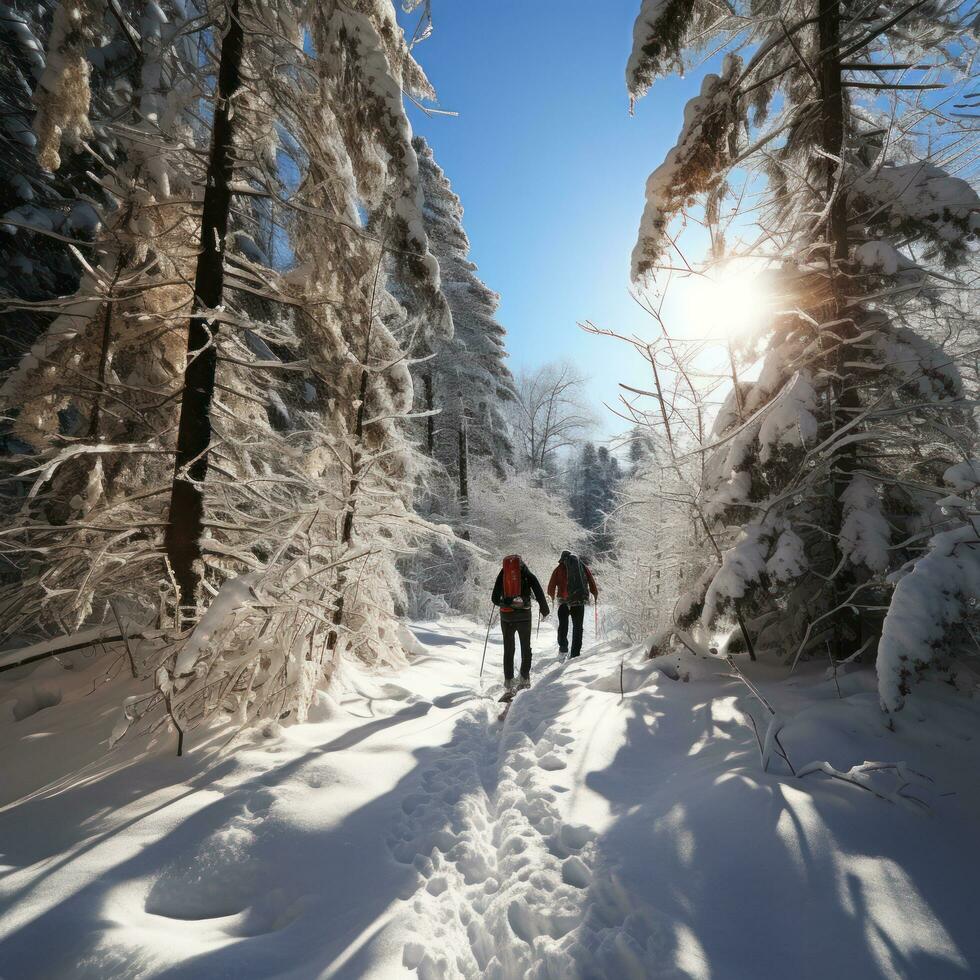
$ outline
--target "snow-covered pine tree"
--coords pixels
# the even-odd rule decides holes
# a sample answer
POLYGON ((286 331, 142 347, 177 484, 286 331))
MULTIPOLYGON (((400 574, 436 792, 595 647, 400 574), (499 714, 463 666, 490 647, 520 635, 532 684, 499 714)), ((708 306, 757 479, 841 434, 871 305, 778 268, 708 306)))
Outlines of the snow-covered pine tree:
POLYGON ((66 310, 6 381, 3 395, 33 451, 20 460, 19 478, 32 480, 35 491, 5 534, 5 553, 23 567, 26 587, 5 594, 8 628, 35 635, 113 616, 110 598, 132 624, 162 626, 169 645, 147 659, 159 695, 128 714, 129 721, 160 708, 181 727, 223 707, 244 723, 290 709, 303 713, 319 679, 345 650, 372 659, 398 656, 398 630, 390 615, 402 592, 393 561, 417 521, 409 510, 414 463, 401 420, 412 404, 411 378, 390 324, 423 313, 450 332, 435 260, 428 252, 418 196, 418 169, 401 93, 432 94, 395 20, 391 2, 323 4, 299 10, 286 3, 217 2, 187 23, 172 24, 158 4, 149 4, 140 27, 139 77, 117 129, 134 144, 112 176, 113 208, 105 223, 107 243, 66 310), (82 490, 53 491, 60 470, 77 457, 96 461, 82 490), (180 532, 179 576, 164 552, 164 529, 178 525, 180 532), (186 486, 200 507, 167 508, 172 484, 186 486), (124 460, 131 478, 114 485, 105 479, 102 461, 124 460), (57 523, 48 518, 51 497, 68 507, 57 523), (192 115, 182 109, 188 94, 197 100, 192 115), (397 278, 400 304, 388 290, 397 278), (174 478, 173 451, 183 452, 174 478))
POLYGON ((622 476, 618 461, 605 446, 597 447, 590 441, 583 444, 577 456, 569 461, 567 481, 570 489, 570 501, 574 518, 590 533, 589 547, 595 556, 605 555, 612 546, 612 538, 605 526, 605 517, 615 509, 618 486, 622 476))
POLYGON ((937 667, 956 673, 958 661, 969 658, 975 667, 978 656, 978 632, 980 625, 980 459, 970 459, 952 466, 942 475, 950 493, 937 502, 947 520, 940 531, 931 538, 924 553, 893 574, 894 593, 883 624, 877 659, 880 698, 884 707, 891 712, 901 709, 914 681, 929 669, 937 667))
POLYGON ((70 252, 70 245, 90 256, 89 244, 97 231, 106 196, 100 184, 118 150, 116 135, 108 124, 125 102, 125 89, 132 83, 133 47, 121 41, 118 25, 102 14, 94 30, 91 16, 83 18, 77 5, 69 10, 52 1, 33 3, 13 0, 0 6, 0 34, 6 61, 0 81, 0 163, 7 178, 0 185, 0 332, 0 373, 11 369, 57 312, 46 302, 73 292, 79 283, 79 269, 70 252), (76 131, 67 119, 58 124, 53 114, 59 91, 71 85, 78 63, 76 38, 89 46, 83 99, 89 99, 91 134, 86 126, 76 131), (53 147, 54 122, 60 127, 58 146, 53 147), (71 28, 73 12, 78 12, 79 27, 71 28), (37 143, 40 132, 47 145, 37 143), (51 169, 55 153, 59 166, 51 169))
POLYGON ((654 437, 648 428, 642 425, 633 425, 628 438, 628 457, 630 462, 631 474, 636 474, 649 459, 656 454, 656 445, 654 437))
POLYGON ((427 329, 419 332, 419 356, 428 357, 416 365, 415 376, 422 379, 419 407, 422 411, 436 410, 430 438, 426 419, 425 445, 431 440, 430 455, 450 471, 458 466, 458 434, 465 428, 470 455, 488 460, 501 474, 505 466, 513 462, 512 438, 506 407, 516 396, 513 378, 506 365, 505 333, 495 316, 500 298, 479 279, 476 266, 469 258, 470 243, 464 229, 462 204, 423 138, 417 137, 413 143, 419 159, 425 228, 439 265, 442 287, 453 316, 454 334, 448 343, 432 337, 427 329))
MULTIPOLYGON (((195 71, 196 54, 174 35, 178 29, 155 3, 143 8, 135 24, 122 9, 102 22, 101 47, 90 45, 91 24, 80 36, 70 25, 82 17, 71 4, 56 12, 47 65, 36 96, 39 154, 46 167, 64 164, 67 144, 84 138, 103 168, 99 182, 105 205, 91 200, 92 230, 100 229, 89 259, 70 242, 82 278, 75 294, 41 306, 58 314, 0 386, 0 404, 13 418, 12 433, 25 453, 8 461, 8 520, 2 546, 18 581, 3 594, 4 629, 12 633, 68 629, 91 616, 107 616, 106 599, 126 595, 145 611, 157 605, 154 532, 166 518, 161 493, 169 466, 166 433, 171 423, 176 371, 181 369, 181 344, 174 334, 174 316, 189 294, 183 284, 189 269, 189 234, 193 226, 183 206, 192 193, 195 165, 190 150, 177 150, 164 162, 164 146, 177 147, 192 131, 183 109, 190 88, 180 83, 185 71, 195 71), (91 62, 106 66, 111 51, 117 68, 111 96, 91 97, 91 62)), ((21 296, 10 306, 31 307, 21 296)))
MULTIPOLYGON (((225 582, 171 672, 182 704, 206 702, 233 680, 243 721, 292 707, 302 716, 320 678, 348 652, 371 661, 398 659, 401 642, 393 614, 404 593, 393 562, 418 523, 409 510, 415 456, 404 438, 401 418, 411 407, 412 387, 404 356, 390 328, 406 316, 388 289, 393 282, 410 315, 429 317, 444 336, 452 330, 434 259, 428 254, 418 199, 416 160, 402 103, 403 87, 422 97, 432 93, 409 52, 388 0, 366 5, 335 3, 308 9, 309 19, 296 25, 290 9, 255 8, 266 22, 245 33, 245 56, 265 68, 248 75, 277 81, 249 95, 259 118, 275 119, 273 153, 290 160, 277 168, 254 158, 246 171, 253 191, 264 190, 285 213, 283 231, 295 266, 283 274, 238 260, 281 308, 274 322, 250 323, 242 307, 242 293, 231 287, 233 322, 254 327, 245 338, 254 351, 264 343, 274 363, 254 363, 253 372, 304 369, 302 384, 276 383, 272 417, 239 434, 240 412, 215 414, 216 435, 235 450, 236 466, 218 456, 218 474, 204 486, 202 497, 211 511, 203 554, 225 582), (312 55, 291 72, 290 58, 298 58, 304 32, 312 55), (213 640, 212 611, 223 608, 221 644, 213 640), (247 478, 244 495, 225 479, 229 475, 247 478), (228 657, 249 666, 229 674, 228 657)), ((221 392, 221 373, 238 367, 230 357, 219 364, 214 387, 221 392)), ((235 134, 236 146, 254 146, 250 133, 235 134)), ((236 339, 234 331, 220 330, 218 347, 236 339)))
MULTIPOLYGON (((442 288, 452 313, 454 330, 451 339, 439 335, 425 316, 408 318, 403 328, 412 357, 416 394, 415 411, 421 416, 414 429, 427 458, 419 488, 418 505, 423 513, 448 525, 459 539, 486 538, 482 529, 492 517, 479 506, 486 498, 475 482, 490 471, 506 483, 513 464, 514 452, 509 408, 516 398, 514 380, 506 365, 505 331, 495 316, 500 298, 480 280, 477 267, 469 257, 470 243, 463 225, 463 206, 425 140, 416 137, 413 144, 419 159, 424 222, 432 251, 438 261, 442 288)), ((484 580, 496 574, 495 567, 467 548, 444 538, 416 554, 405 570, 413 583, 412 600, 415 612, 431 612, 433 601, 457 610, 475 611, 475 595, 490 587, 484 580)))
POLYGON ((740 613, 757 646, 794 660, 803 655, 846 657, 875 652, 884 613, 915 590, 894 597, 894 573, 923 558, 926 541, 950 520, 939 510, 944 469, 970 458, 974 435, 957 361, 967 323, 956 297, 963 286, 954 269, 972 262, 980 205, 975 189, 942 166, 955 167, 964 137, 931 91, 960 84, 974 45, 961 5, 891 2, 869 5, 845 0, 717 5, 646 0, 639 16, 627 81, 633 98, 697 47, 730 47, 720 74, 706 75, 699 96, 689 101, 679 142, 648 181, 646 207, 633 260, 634 279, 647 282, 674 259, 668 224, 700 198, 708 224, 715 226, 734 171, 748 171, 749 181, 767 179, 759 238, 741 251, 771 257, 779 312, 765 328, 763 366, 757 380, 737 382, 715 421, 698 508, 718 555, 687 602, 688 617, 714 626, 740 613))

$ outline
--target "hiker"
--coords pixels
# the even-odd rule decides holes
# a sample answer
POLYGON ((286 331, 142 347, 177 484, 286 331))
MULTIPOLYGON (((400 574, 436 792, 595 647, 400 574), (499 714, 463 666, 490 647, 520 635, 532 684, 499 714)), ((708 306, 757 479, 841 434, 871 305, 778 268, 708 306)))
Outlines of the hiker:
POLYGON ((550 611, 544 592, 538 580, 518 555, 510 555, 503 560, 503 567, 497 577, 492 594, 492 604, 499 606, 504 648, 504 674, 507 694, 530 687, 532 608, 532 596, 538 603, 540 615, 547 618, 550 611), (516 685, 514 675, 515 634, 520 637, 521 651, 520 680, 516 685))
POLYGON ((589 594, 598 599, 598 590, 593 576, 585 561, 566 550, 561 553, 559 562, 552 574, 548 586, 548 597, 554 599, 558 595, 558 633, 559 653, 568 653, 568 626, 570 618, 572 625, 572 640, 570 658, 578 657, 581 653, 585 607, 589 602, 589 594))

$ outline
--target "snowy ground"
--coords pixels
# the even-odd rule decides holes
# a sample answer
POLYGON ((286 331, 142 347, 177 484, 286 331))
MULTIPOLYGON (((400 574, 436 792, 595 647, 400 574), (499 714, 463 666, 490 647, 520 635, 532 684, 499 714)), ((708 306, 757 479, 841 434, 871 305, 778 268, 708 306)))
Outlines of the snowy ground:
MULTIPOLYGON (((218 735, 196 740, 185 759, 162 754, 173 741, 103 750, 126 680, 96 686, 106 664, 79 661, 71 673, 52 661, 18 678, 0 674, 0 748, 4 761, 0 821, 0 974, 5 980, 64 977, 696 977, 700 978, 967 977, 980 972, 980 933, 975 924, 980 862, 980 705, 938 685, 921 689, 893 734, 882 729, 871 677, 861 671, 839 677, 840 689, 817 668, 791 679, 771 668, 748 672, 787 722, 779 738, 795 768, 820 759, 843 771, 866 760, 904 763, 924 776, 889 769, 864 777, 874 793, 819 773, 796 779, 778 757, 765 774, 748 712, 765 732, 766 712, 720 662, 693 659, 646 662, 612 643, 587 645, 583 659, 560 666, 549 653, 538 658, 534 687, 519 696, 504 724, 476 684, 483 629, 461 620, 413 626, 424 650, 398 675, 350 675, 344 696, 322 700, 311 720, 229 750, 218 735)), ((487 654, 492 675, 500 669, 498 641, 487 654)), ((554 634, 545 623, 538 647, 552 650, 554 634)))

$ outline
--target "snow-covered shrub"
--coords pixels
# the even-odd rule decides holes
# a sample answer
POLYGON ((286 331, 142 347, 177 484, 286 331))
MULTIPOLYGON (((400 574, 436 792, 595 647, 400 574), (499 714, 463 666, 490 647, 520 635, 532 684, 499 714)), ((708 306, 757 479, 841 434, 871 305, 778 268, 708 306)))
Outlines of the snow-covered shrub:
POLYGON ((696 568, 701 549, 692 520, 691 508, 684 498, 686 487, 671 467, 666 467, 653 455, 638 461, 633 473, 621 485, 612 506, 608 526, 612 544, 609 554, 595 569, 606 610, 606 628, 621 629, 630 640, 636 642, 669 626, 678 613, 678 598, 691 588, 690 574, 696 568))
MULTIPOLYGON (((485 618, 488 613, 490 594, 503 557, 515 553, 520 555, 545 588, 562 550, 580 551, 586 540, 586 532, 570 515, 564 499, 537 484, 530 474, 506 468, 502 476, 490 461, 475 461, 473 465, 468 517, 465 523, 470 535, 470 542, 446 538, 436 541, 429 550, 416 556, 409 565, 407 574, 412 583, 412 610, 424 616, 451 610, 485 618)), ((458 505, 450 505, 450 512, 431 513, 431 521, 441 520, 459 531, 462 525, 458 505)))
POLYGON ((881 704, 888 711, 897 711, 902 707, 914 681, 929 668, 936 667, 955 670, 956 658, 977 657, 977 638, 980 625, 980 502, 980 461, 970 460, 951 466, 943 476, 955 493, 939 502, 948 516, 945 529, 932 537, 924 554, 891 576, 895 589, 883 624, 877 657, 877 669, 881 704))

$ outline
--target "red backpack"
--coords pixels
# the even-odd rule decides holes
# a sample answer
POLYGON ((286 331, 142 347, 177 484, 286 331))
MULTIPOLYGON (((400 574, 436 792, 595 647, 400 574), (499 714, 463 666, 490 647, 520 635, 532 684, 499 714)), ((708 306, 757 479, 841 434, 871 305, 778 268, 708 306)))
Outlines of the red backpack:
MULTIPOLYGON (((521 557, 517 554, 506 556, 503 560, 503 578, 502 582, 503 602, 522 596, 521 557)), ((501 610, 507 612, 514 610, 506 608, 502 605, 501 610)))

